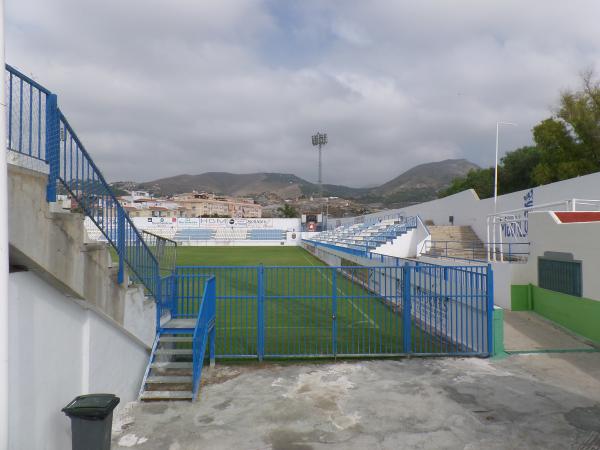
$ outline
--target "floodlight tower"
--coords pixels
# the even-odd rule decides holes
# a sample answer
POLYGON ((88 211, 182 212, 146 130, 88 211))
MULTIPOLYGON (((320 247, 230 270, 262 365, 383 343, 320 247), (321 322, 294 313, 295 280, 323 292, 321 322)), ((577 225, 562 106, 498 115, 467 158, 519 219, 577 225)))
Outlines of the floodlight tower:
POLYGON ((328 141, 327 134, 318 132, 318 133, 312 136, 312 142, 313 146, 318 146, 318 181, 320 193, 321 198, 323 196, 322 179, 322 146, 327 144, 328 141))

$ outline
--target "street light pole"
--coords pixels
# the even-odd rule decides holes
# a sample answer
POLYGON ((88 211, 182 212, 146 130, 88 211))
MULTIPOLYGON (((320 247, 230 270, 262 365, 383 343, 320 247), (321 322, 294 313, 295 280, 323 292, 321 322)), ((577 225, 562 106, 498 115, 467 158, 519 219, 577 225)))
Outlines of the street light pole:
POLYGON ((506 125, 517 126, 517 123, 507 122, 496 122, 496 137, 495 160, 495 165, 494 188, 494 214, 498 213, 497 212, 497 207, 498 185, 498 164, 499 142, 499 129, 500 125, 506 125))

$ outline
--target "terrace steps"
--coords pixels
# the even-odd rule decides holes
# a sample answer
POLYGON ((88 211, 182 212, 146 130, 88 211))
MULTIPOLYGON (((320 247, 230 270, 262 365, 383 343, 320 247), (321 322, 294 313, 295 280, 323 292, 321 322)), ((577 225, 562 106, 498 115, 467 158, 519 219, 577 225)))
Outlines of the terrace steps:
POLYGON ((429 225, 428 229, 431 235, 432 245, 424 256, 461 258, 462 259, 486 259, 487 253, 482 242, 470 226, 435 226, 429 225))

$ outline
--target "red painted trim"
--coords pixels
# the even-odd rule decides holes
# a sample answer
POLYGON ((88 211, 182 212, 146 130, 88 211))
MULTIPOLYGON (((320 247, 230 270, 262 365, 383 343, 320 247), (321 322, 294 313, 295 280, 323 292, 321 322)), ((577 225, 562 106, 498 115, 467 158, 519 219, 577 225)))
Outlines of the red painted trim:
POLYGON ((591 212, 580 211, 576 212, 555 212, 556 215, 562 223, 587 222, 600 222, 600 212, 591 212))

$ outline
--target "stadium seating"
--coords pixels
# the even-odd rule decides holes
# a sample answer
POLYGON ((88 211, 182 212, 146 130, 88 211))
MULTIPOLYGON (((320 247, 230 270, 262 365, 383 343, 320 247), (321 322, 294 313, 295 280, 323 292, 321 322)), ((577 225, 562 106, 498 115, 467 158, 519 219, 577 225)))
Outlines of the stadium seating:
POLYGON ((372 225, 360 224, 342 226, 330 231, 322 232, 310 239, 318 242, 322 242, 358 250, 373 250, 382 245, 392 241, 416 226, 416 222, 401 222, 394 220, 385 220, 372 225))
POLYGON ((248 239, 253 240, 285 240, 286 236, 285 234, 285 230, 275 229, 250 229, 248 235, 248 239))
POLYGON ((218 228, 214 236, 214 240, 243 240, 247 239, 247 229, 227 228, 218 228))
POLYGON ((200 228, 184 228, 180 229, 175 233, 174 240, 179 242, 196 241, 200 241, 213 240, 216 230, 212 229, 200 228))

